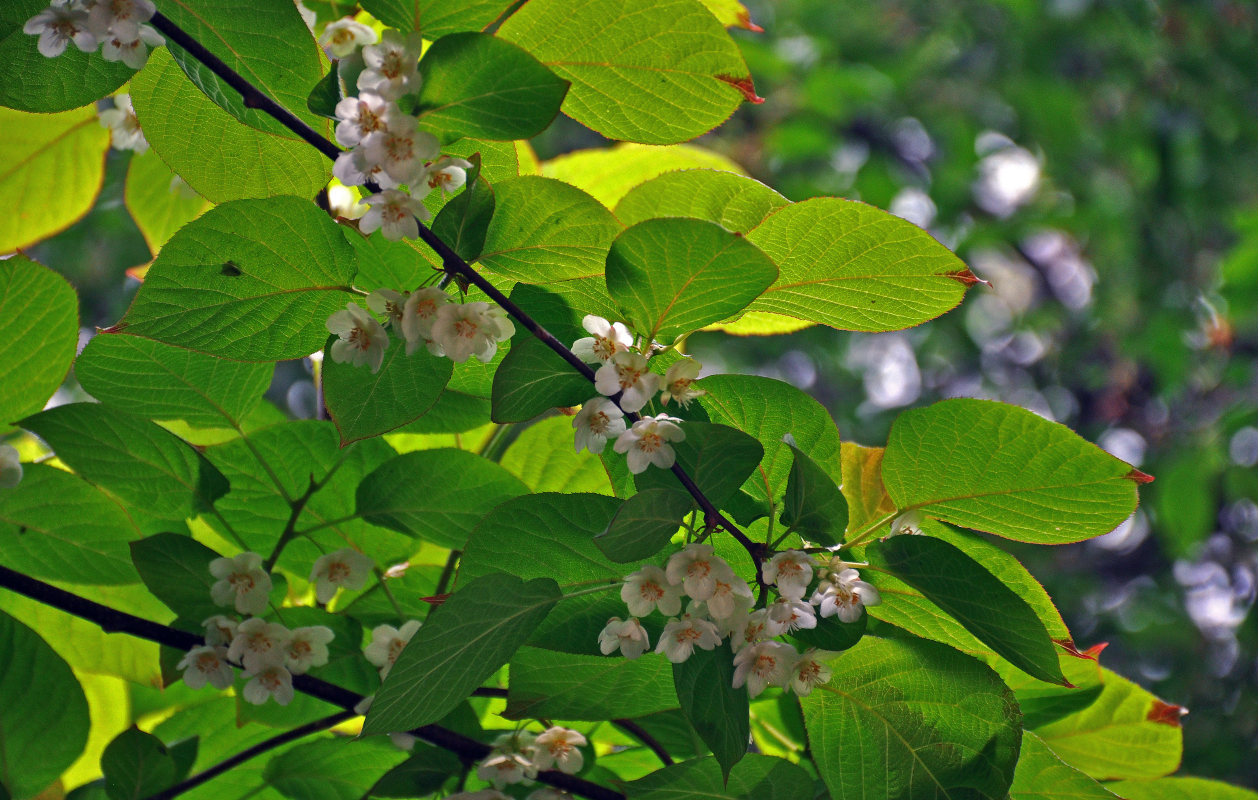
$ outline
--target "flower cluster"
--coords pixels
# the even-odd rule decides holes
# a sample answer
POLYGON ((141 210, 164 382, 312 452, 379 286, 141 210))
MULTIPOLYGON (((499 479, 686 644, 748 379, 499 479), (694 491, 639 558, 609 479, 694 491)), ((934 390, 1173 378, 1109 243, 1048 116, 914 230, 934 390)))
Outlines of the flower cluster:
POLYGON ((762 608, 753 609, 752 590, 708 544, 692 543, 670 557, 665 568, 646 566, 626 577, 620 593, 631 615, 628 619, 613 617, 599 635, 600 650, 607 655, 617 651, 633 660, 650 648, 649 636, 639 619, 657 610, 668 619, 654 649, 675 664, 686 661, 697 648, 712 650, 728 638, 734 654, 733 688, 746 685, 752 698, 772 684, 805 696, 818 684, 828 681, 831 673, 824 662, 835 654, 813 649, 800 653, 792 645, 774 639, 799 629, 816 628, 818 609, 822 617, 837 616, 846 623, 857 620, 863 607, 881 603, 877 590, 861 579, 852 565, 835 558, 821 571, 807 554, 796 550, 778 553, 762 565, 762 581, 776 588, 778 596, 762 608), (808 602, 804 598, 817 570, 821 572, 819 583, 808 602), (688 598, 685 613, 681 613, 683 597, 688 598))
MULTIPOLYGON (((586 737, 577 731, 553 725, 538 735, 524 729, 497 737, 490 753, 477 767, 477 776, 492 784, 494 788, 452 795, 446 800, 494 800, 508 796, 500 792, 505 785, 518 783, 531 784, 540 771, 554 769, 570 775, 579 772, 584 764, 584 756, 579 748, 588 744, 586 737)), ((528 800, 549 800, 568 797, 567 794, 551 789, 538 789, 528 795, 528 800)))
POLYGON ((147 23, 157 11, 152 0, 53 0, 50 6, 27 21, 23 29, 26 34, 39 36, 38 49, 41 54, 49 58, 60 56, 71 42, 82 52, 94 52, 99 46, 106 61, 121 61, 133 69, 141 69, 147 60, 149 48, 165 44, 164 39, 147 23))

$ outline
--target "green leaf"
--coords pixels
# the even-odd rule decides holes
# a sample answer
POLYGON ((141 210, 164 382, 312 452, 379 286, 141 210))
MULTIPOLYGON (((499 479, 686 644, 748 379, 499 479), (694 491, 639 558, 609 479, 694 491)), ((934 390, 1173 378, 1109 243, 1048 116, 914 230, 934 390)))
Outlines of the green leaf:
POLYGON ((927 535, 903 535, 893 537, 872 548, 885 569, 919 591, 960 623, 995 652, 1029 674, 1046 682, 1069 685, 1059 668, 1057 651, 1046 628, 1030 605, 979 563, 951 544, 927 535))
POLYGON ((1024 730, 1021 741, 1021 749, 1009 795, 1010 800, 1113 800, 1118 796, 1099 783, 1061 761, 1037 734, 1024 730))
POLYGON ((508 574, 490 573, 467 583, 434 610, 398 658, 381 687, 364 721, 363 735, 407 730, 439 720, 510 658, 562 597, 556 582, 545 577, 526 582, 508 574))
POLYGON ((523 481, 532 492, 593 492, 611 494, 610 480, 599 457, 585 449, 577 453, 573 446, 573 430, 570 418, 562 415, 544 419, 527 427, 510 445, 500 461, 503 467, 523 481))
POLYGON ((124 192, 124 202, 147 244, 154 257, 174 233, 212 207, 211 203, 197 193, 170 170, 152 148, 143 153, 133 154, 129 162, 124 192))
POLYGON ((125 501, 138 505, 156 516, 181 519, 210 508, 213 501, 225 494, 229 488, 226 478, 197 451, 155 423, 119 410, 92 403, 78 403, 59 406, 24 419, 21 424, 44 439, 64 462, 87 480, 105 487, 125 501))
POLYGON ((381 776, 407 759, 407 753, 381 740, 363 740, 347 741, 339 737, 321 739, 300 744, 271 759, 264 770, 265 780, 286 797, 296 800, 360 800, 381 776))
POLYGON ((781 514, 781 523, 791 529, 795 529, 805 538, 831 547, 841 542, 848 522, 848 509, 847 502, 833 479, 805 453, 796 447, 791 446, 793 457, 781 514))
POLYGON ((360 5, 366 10, 386 25, 408 31, 421 31, 429 40, 460 31, 479 31, 495 21, 513 4, 513 0, 367 0, 360 5))
MULTIPOLYGON (((381 370, 374 373, 369 369, 327 359, 323 364, 324 396, 328 411, 340 434, 342 445, 399 428, 429 412, 443 392, 453 370, 453 364, 449 359, 433 356, 424 347, 407 356, 404 340, 395 338, 390 341, 381 370)), ((329 353, 333 338, 329 338, 324 350, 329 353)))
POLYGON ((127 543, 138 536, 135 526, 115 501, 75 475, 43 464, 25 464, 23 481, 17 489, 0 489, 0 559, 5 565, 38 578, 90 584, 118 584, 134 582, 137 577, 128 557, 127 543))
POLYGON ((306 107, 313 115, 336 120, 335 106, 343 99, 338 69, 332 69, 315 83, 306 98, 306 107))
POLYGON ((790 203, 787 199, 763 183, 735 173, 711 169, 689 169, 665 173, 633 188, 616 204, 615 213, 623 225, 631 226, 648 219, 670 217, 689 217, 714 222, 733 232, 747 234, 775 210, 790 203))
POLYGON ((244 124, 210 100, 182 72, 165 47, 151 53, 147 65, 131 80, 131 98, 149 144, 167 165, 207 200, 218 203, 241 199, 289 195, 313 197, 330 179, 332 162, 303 140, 275 134, 244 124), (189 130, 195 130, 198 135, 188 136, 189 130))
POLYGON ((245 417, 258 404, 271 381, 273 364, 232 361, 142 338, 126 336, 98 336, 91 340, 81 354, 75 366, 75 375, 85 389, 101 402, 156 420, 181 420, 191 425, 204 428, 227 427, 239 429, 245 417))
POLYGON ((319 349, 327 339, 326 319, 345 306, 356 265, 354 254, 334 222, 313 203, 294 197, 278 197, 265 200, 244 200, 220 205, 180 230, 162 250, 122 321, 106 332, 124 332, 223 357, 259 361, 301 358, 319 349))
POLYGON ((200 620, 223 612, 211 601, 210 590, 215 581, 209 570, 209 563, 221 555, 188 536, 169 533, 161 533, 130 544, 132 560, 143 581, 152 593, 182 618, 200 620))
POLYGON ((747 236, 778 264, 779 280, 752 305, 751 310, 772 312, 824 324, 841 330, 888 331, 911 327, 936 317, 956 306, 976 279, 961 260, 929 234, 899 217, 863 203, 836 198, 815 198, 776 211, 747 236))
POLYGON ((964 797, 1004 800, 1011 783, 1019 750, 1020 716, 1012 693, 989 667, 946 646, 920 639, 888 640, 866 636, 841 658, 831 661, 832 679, 801 700, 810 746, 819 773, 835 800, 860 797, 900 799, 964 797))
POLYGON ((730 770, 727 780, 715 758, 706 757, 668 766, 624 786, 627 797, 633 800, 695 800, 699 798, 736 798, 740 800, 797 800, 814 796, 813 780, 804 769, 781 758, 753 754, 747 756, 730 770))
POLYGON ((0 272, 0 363, 4 364, 5 380, 0 383, 0 431, 12 422, 41 409, 64 380, 73 360, 78 340, 78 307, 74 291, 65 280, 54 272, 19 254, 5 261, 0 272))
POLYGON ((1078 541, 1110 532, 1133 512, 1137 503, 1136 482, 1148 477, 1084 440, 1064 426, 1017 407, 984 400, 953 399, 902 413, 893 425, 882 465, 882 476, 888 492, 899 509, 920 508, 925 515, 1019 541, 1054 544, 1078 541))
POLYGON ((510 719, 542 718, 572 720, 599 720, 637 717, 677 707, 678 700, 669 663, 662 655, 647 653, 632 661, 616 654, 612 657, 569 654, 522 646, 511 660, 508 701, 504 716, 510 719))
POLYGON ((133 726, 120 734, 107 746, 101 758, 101 769, 104 774, 105 790, 110 800, 140 800, 170 787, 177 781, 177 767, 170 752, 160 739, 133 726))
POLYGON ((529 283, 547 283, 603 274, 605 257, 621 227, 609 211, 581 190, 557 180, 535 176, 523 176, 495 183, 496 211, 489 226, 480 260, 486 269, 502 277, 529 283))
POLYGON ((499 465, 482 457, 455 448, 417 451, 393 457, 381 465, 363 479, 356 492, 356 511, 367 521, 452 549, 462 549, 473 528, 485 514, 485 510, 529 491, 522 483, 499 465))
MULTIPOLYGON (((5 160, 0 169, 0 251, 11 252, 43 240, 75 223, 91 209, 101 189, 104 177, 104 157, 109 145, 109 133, 100 125, 95 108, 88 107, 56 114, 34 114, 0 108, 0 127, 6 134, 5 160), (57 176, 55 203, 36 199, 47 197, 49 176, 57 176)), ((18 35, 34 40, 19 31, 18 35)))
POLYGON ((0 662, 6 666, 0 672, 0 784, 12 797, 25 798, 41 792, 78 758, 87 743, 90 726, 87 701, 71 669, 33 630, 4 613, 0 613, 0 662))
MULTIPOLYGON (((740 430, 724 425, 695 421, 687 421, 682 425, 687 439, 673 445, 678 462, 709 500, 719 507, 727 502, 759 464, 764 454, 763 448, 757 440, 740 430)), ((648 470, 634 477, 637 488, 642 491, 654 488, 669 488, 689 498, 688 492, 672 472, 667 470, 648 470)))
POLYGON ((750 734, 748 693, 744 687, 731 688, 734 675, 733 652, 726 643, 712 650, 696 649, 688 660, 672 666, 677 698, 686 717, 711 750, 721 767, 722 777, 728 779, 731 769, 746 755, 750 734))
POLYGON ((527 51, 508 41, 484 33, 457 33, 438 38, 425 52, 418 68, 424 79, 418 95, 418 116, 421 127, 444 141, 451 141, 466 136, 494 140, 528 139, 545 130, 557 115, 569 83, 557 76, 527 51))
POLYGON ((107 62, 99 51, 84 53, 71 44, 57 58, 47 58, 38 51, 39 37, 26 34, 22 29, 27 21, 48 7, 46 0, 6 0, 0 7, 0 106, 44 114, 83 107, 111 94, 135 73, 122 62, 107 62))
POLYGON ((461 761, 452 752, 429 745, 422 741, 416 741, 410 751, 410 756, 381 777, 366 793, 367 797, 395 798, 403 800, 436 792, 453 775, 458 774, 463 767, 461 761))
POLYGON ((862 614, 855 622, 848 623, 841 621, 837 616, 817 618, 817 627, 810 629, 799 629, 791 633, 789 637, 804 646, 832 652, 839 652, 849 649, 859 642, 864 635, 867 627, 869 614, 862 614))
POLYGON ((492 186, 480 177, 481 163, 479 154, 474 154, 470 161, 473 167, 467 171, 466 189, 447 203, 437 215, 431 226, 432 231, 469 264, 475 262, 483 251, 487 230, 495 210, 495 198, 492 186))
POLYGON ((708 169, 744 174, 743 167, 717 152, 693 145, 660 146, 624 143, 611 147, 603 147, 574 151, 541 164, 541 174, 573 185, 588 193, 609 209, 613 207, 633 188, 667 172, 688 169, 708 169))
POLYGON ((1187 776, 1162 778, 1154 780, 1128 780, 1107 784, 1106 788, 1126 800, 1258 800, 1258 793, 1251 790, 1208 779, 1187 776))
POLYGON ((494 374, 491 398, 491 420, 498 423, 519 422, 526 421, 552 408, 579 405, 595 393, 589 381, 539 339, 528 337, 514 343, 494 374))
POLYGON ((754 98, 749 72, 737 46, 710 12, 694 0, 547 0, 533 0, 514 13, 500 28, 499 35, 522 46, 573 84, 562 110, 579 122, 611 139, 669 145, 695 138, 722 123, 744 99, 754 98))
POLYGON ((640 491, 623 502, 606 529, 595 537, 594 542, 609 559, 618 563, 632 562, 652 556, 669 543, 672 536, 677 533, 682 521, 694 504, 689 494, 669 488, 654 488, 640 491))
POLYGON ((764 254, 744 239, 711 222, 686 218, 649 219, 624 230, 613 243, 606 259, 607 289, 635 331, 648 338, 668 344, 687 333, 731 316, 742 310, 773 282, 777 274, 775 266, 764 254))

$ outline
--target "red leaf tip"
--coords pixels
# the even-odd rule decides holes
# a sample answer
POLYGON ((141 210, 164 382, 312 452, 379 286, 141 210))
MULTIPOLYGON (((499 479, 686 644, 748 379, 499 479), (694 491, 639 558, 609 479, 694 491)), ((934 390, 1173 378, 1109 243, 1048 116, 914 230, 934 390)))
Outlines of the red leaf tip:
POLYGON ((746 101, 755 104, 760 104, 764 102, 764 98, 757 95, 755 89, 753 81, 750 76, 738 77, 727 75, 716 75, 716 79, 726 83, 739 90, 743 95, 746 101))
POLYGON ((129 324, 121 321, 120 323, 104 328, 99 328, 98 333, 104 334, 121 333, 129 324))
POLYGON ((753 33, 763 33, 764 29, 752 21, 749 12, 745 9, 741 9, 737 15, 739 26, 753 33))
POLYGON ((947 273, 947 277, 950 277, 968 287, 978 283, 990 288, 992 283, 980 278, 967 268, 957 272, 947 273))
POLYGON ((1169 725, 1173 727, 1180 727, 1180 719, 1189 712, 1185 707, 1167 703, 1159 699, 1155 699, 1147 715, 1147 721, 1169 725))
POLYGON ((451 596, 450 593, 443 594, 419 598, 421 601, 433 605, 441 605, 451 596))
POLYGON ((1132 480, 1138 484, 1147 484, 1154 481, 1154 476, 1143 472, 1133 467, 1124 477, 1132 480))

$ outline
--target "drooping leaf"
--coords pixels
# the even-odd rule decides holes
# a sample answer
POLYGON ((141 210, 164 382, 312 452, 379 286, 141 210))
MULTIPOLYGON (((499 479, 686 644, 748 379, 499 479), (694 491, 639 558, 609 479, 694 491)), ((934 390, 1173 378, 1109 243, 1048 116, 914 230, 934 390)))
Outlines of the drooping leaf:
POLYGON ((420 31, 430 40, 452 33, 463 31, 480 31, 496 20, 513 4, 513 0, 367 0, 360 5, 366 10, 386 25, 408 31, 420 31))
POLYGON ((487 230, 494 213, 496 202, 492 186, 480 177, 481 164, 479 154, 474 154, 470 161, 473 165, 467 172, 466 187, 462 192, 445 204, 431 224, 432 231, 465 261, 470 264, 479 259, 484 247, 487 230))
POLYGON ((686 717, 711 750, 721 767, 722 777, 729 778, 730 770, 746 755, 750 734, 748 693, 745 687, 733 688, 732 682, 734 674, 733 653, 728 645, 723 644, 712 650, 696 649, 686 661, 672 666, 677 698, 686 717))
POLYGON ((75 292, 66 281, 54 272, 19 255, 5 261, 0 272, 0 363, 4 364, 5 380, 0 383, 0 429, 25 416, 41 409, 63 381, 73 360, 78 338, 78 310, 75 292))
MULTIPOLYGON (((109 133, 100 126, 95 109, 88 107, 55 114, 36 114, 0 108, 0 126, 6 133, 5 163, 0 169, 0 247, 0 252, 11 252, 42 240, 68 227, 86 214, 93 206, 104 180, 104 157, 109 145, 109 133), (57 175, 55 202, 37 199, 47 196, 49 178, 57 175)), ((34 41, 18 29, 17 36, 34 41)))
POLYGON ((263 772, 267 782, 290 800, 359 800, 386 772, 407 759, 407 753, 382 740, 345 741, 338 738, 323 738, 300 744, 271 759, 263 772))
POLYGON ((491 401, 491 420, 501 423, 526 421, 552 408, 575 406, 588 399, 595 392, 590 382, 540 340, 530 337, 514 343, 494 374, 491 401))
POLYGON ((216 581, 209 571, 210 562, 220 557, 218 553, 188 536, 169 533, 161 533, 130 544, 131 558, 145 585, 175 613, 186 619, 200 620, 222 612, 211 599, 210 588, 216 581))
POLYGON ((647 653, 631 661, 613 653, 612 657, 569 654, 522 646, 511 660, 508 702, 504 716, 510 719, 553 718, 571 720, 594 720, 637 717, 677 707, 678 701, 669 662, 661 655, 647 653))
POLYGON ((785 197, 759 181, 735 173, 712 169, 688 169, 664 173, 633 188, 616 204, 615 213, 623 225, 630 226, 647 219, 667 217, 687 217, 711 221, 733 232, 747 234, 775 210, 790 203, 785 197))
POLYGON ((132 726, 115 738, 104 751, 101 760, 101 769, 104 774, 105 790, 110 800, 141 800, 172 786, 177 781, 177 767, 174 759, 168 748, 155 736, 132 726))
POLYGON ((467 583, 431 612, 424 624, 400 654, 381 687, 362 727, 365 735, 407 730, 439 720, 510 658, 562 597, 556 582, 545 577, 526 581, 503 573, 489 573, 467 583))
POLYGON ((499 35, 522 46, 573 84, 562 110, 576 120, 611 139, 669 145, 695 138, 722 123, 744 99, 754 98, 749 72, 735 43, 708 10, 693 0, 534 0, 514 13, 500 28, 499 35), (571 25, 572 18, 584 21, 579 27, 571 25))
POLYGON ((244 200, 220 205, 181 229, 163 248, 122 321, 109 330, 143 336, 190 349, 242 360, 277 360, 303 357, 321 348, 327 337, 326 318, 344 307, 356 265, 354 254, 334 222, 311 202, 294 197, 277 197, 264 200, 244 200))
MULTIPOLYGON (((688 420, 683 426, 687 439, 673 444, 677 461, 709 500, 718 507, 725 504, 754 471, 764 455, 763 447, 756 439, 741 430, 724 425, 688 420)), ((635 477, 635 484, 640 491, 655 488, 669 488, 688 497, 688 493, 671 471, 649 469, 635 477)))
POLYGON ((609 559, 619 564, 649 558, 664 547, 678 530, 686 514, 692 509, 693 501, 687 493, 669 488, 653 488, 641 491, 625 500, 612 519, 607 529, 596 536, 593 541, 609 559))
POLYGON ((153 255, 157 255, 161 248, 179 228, 201 215, 213 205, 198 194, 185 182, 174 175, 153 149, 133 155, 129 163, 124 192, 124 202, 153 255))
POLYGON ((781 519, 782 524, 798 531, 804 538, 832 546, 841 542, 848 523, 848 506, 846 500, 833 479, 799 448, 792 446, 793 461, 788 478, 781 519))
MULTIPOLYGON (((343 444, 366 438, 396 429, 428 413, 443 392, 453 370, 453 364, 449 359, 433 356, 423 347, 407 356, 405 342, 397 337, 389 342, 380 371, 373 373, 370 369, 328 359, 323 363, 324 397, 329 413, 339 432, 343 444)), ((330 338, 324 352, 330 351, 330 338)))
POLYGON ((727 780, 715 758, 707 757, 687 761, 666 767, 625 785, 626 796, 634 800, 693 800, 697 798, 737 798, 741 800, 788 800, 811 797, 814 791, 813 780, 804 769, 781 758, 754 754, 745 757, 729 772, 727 780))
POLYGON ((630 326, 645 337, 667 343, 694 330, 729 317, 742 310, 773 282, 777 273, 772 261, 746 240, 708 221, 680 218, 649 219, 624 230, 613 243, 605 261, 608 292, 625 314, 630 326))
POLYGON ((1129 465, 1090 444, 1064 426, 1014 406, 982 400, 954 399, 902 413, 892 427, 882 465, 882 478, 891 497, 900 509, 918 508, 928 516, 1016 540, 1047 544, 1073 542, 1107 533, 1129 516, 1136 506, 1136 481, 1145 479, 1129 465))
POLYGON ((614 208, 632 188, 670 171, 690 169, 708 169, 743 174, 744 170, 737 163, 718 153, 698 146, 688 144, 664 146, 623 143, 612 147, 580 150, 565 154, 541 164, 541 174, 573 185, 588 193, 608 208, 614 208))
POLYGON ((1106 788, 1114 794, 1127 800, 1257 800, 1258 792, 1213 780, 1188 776, 1177 776, 1148 780, 1127 780, 1106 784, 1106 788))
POLYGON ((748 235, 748 240, 764 251, 778 265, 779 277, 775 284, 751 305, 751 310, 773 312, 823 324, 843 330, 886 331, 908 328, 934 318, 956 306, 975 279, 962 261, 925 231, 900 218, 866 204, 837 198, 816 198, 778 209, 748 235))
POLYGON ((1053 752, 1036 734, 1030 731, 1024 731, 1021 740, 1021 749, 1009 795, 1010 800, 1111 800, 1119 796, 1088 776, 1064 763, 1053 752))

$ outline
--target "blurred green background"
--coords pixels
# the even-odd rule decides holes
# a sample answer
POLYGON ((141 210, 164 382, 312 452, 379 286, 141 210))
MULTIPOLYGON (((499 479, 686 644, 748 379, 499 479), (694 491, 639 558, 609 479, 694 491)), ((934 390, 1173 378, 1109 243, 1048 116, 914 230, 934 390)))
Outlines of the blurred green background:
MULTIPOLYGON (((1135 517, 1112 534, 1089 543, 1055 548, 1013 547, 1054 596, 1081 647, 1109 641, 1102 661, 1168 700, 1186 706, 1184 771, 1258 787, 1258 623, 1251 613, 1258 581, 1258 45, 1258 5, 1248 2, 1143 2, 1136 0, 979 0, 947 3, 882 0, 784 0, 746 4, 764 33, 736 32, 765 103, 742 108, 727 125, 702 140, 793 200, 831 194, 867 201, 912 220, 957 251, 992 288, 976 287, 958 310, 917 330, 868 336, 815 328, 780 337, 693 336, 689 347, 709 371, 745 371, 780 377, 812 393, 829 407, 845 439, 880 446, 898 410, 953 396, 984 396, 1020 405, 1067 424, 1155 477, 1135 517)), ((98 207, 74 228, 31 251, 37 259, 65 272, 79 289, 85 328, 119 319, 136 285, 122 273, 150 257, 120 198, 128 154, 114 152, 98 207)), ((272 398, 297 416, 313 413, 313 392, 299 362, 281 365, 272 398)), ((603 142, 575 124, 561 123, 534 144, 543 158, 603 142)))

